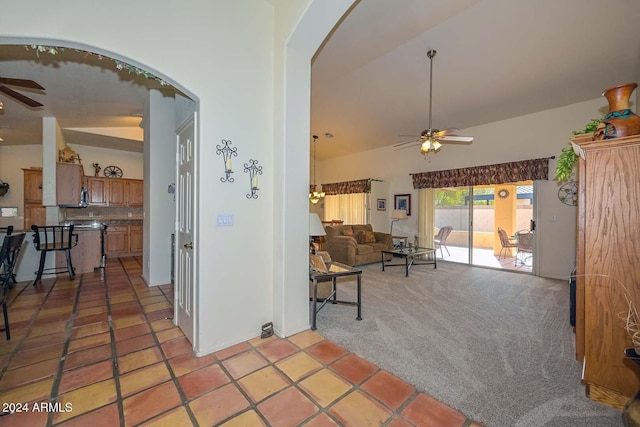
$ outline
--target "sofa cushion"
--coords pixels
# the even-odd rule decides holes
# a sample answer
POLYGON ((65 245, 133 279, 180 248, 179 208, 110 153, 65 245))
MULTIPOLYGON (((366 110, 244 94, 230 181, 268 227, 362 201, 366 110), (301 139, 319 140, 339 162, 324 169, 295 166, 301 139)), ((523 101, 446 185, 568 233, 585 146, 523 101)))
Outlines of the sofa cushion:
POLYGON ((378 252, 379 251, 391 249, 384 243, 369 243, 367 245, 372 247, 374 251, 378 252))
POLYGON ((374 248, 372 245, 368 244, 359 244, 357 247, 357 255, 360 255, 371 254, 374 252, 374 248))
POLYGON ((352 236, 354 235, 353 228, 350 226, 344 226, 342 230, 343 235, 348 236, 352 236))
POLYGON ((358 235, 358 239, 357 239, 359 243, 374 243, 377 241, 373 232, 368 230, 362 230, 358 235))

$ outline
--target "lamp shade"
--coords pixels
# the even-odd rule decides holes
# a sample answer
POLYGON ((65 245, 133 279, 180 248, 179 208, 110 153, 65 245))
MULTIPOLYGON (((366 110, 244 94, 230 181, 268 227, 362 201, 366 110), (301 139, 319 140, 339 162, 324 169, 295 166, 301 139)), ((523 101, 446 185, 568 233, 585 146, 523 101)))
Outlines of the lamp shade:
POLYGON ((322 236, 326 235, 324 228, 319 217, 317 213, 309 213, 309 236, 322 236))
POLYGON ((407 211, 403 209, 401 210, 397 210, 397 209, 392 211, 391 219, 398 220, 405 219, 409 218, 407 216, 407 211))

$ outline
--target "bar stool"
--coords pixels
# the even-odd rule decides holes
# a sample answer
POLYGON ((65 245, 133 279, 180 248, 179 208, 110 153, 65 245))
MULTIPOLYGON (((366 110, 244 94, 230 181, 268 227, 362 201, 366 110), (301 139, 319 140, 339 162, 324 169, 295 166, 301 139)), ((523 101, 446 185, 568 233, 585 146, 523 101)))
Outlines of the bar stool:
POLYGON ((33 242, 36 250, 41 252, 40 258, 39 267, 34 285, 40 280, 44 271, 51 271, 56 274, 68 272, 71 280, 75 279, 75 270, 72 263, 70 250, 78 244, 78 235, 73 233, 74 225, 40 226, 32 225, 32 230, 34 231, 33 242), (62 267, 44 268, 47 253, 53 251, 65 251, 66 259, 66 267, 62 267))
POLYGON ((7 341, 11 339, 8 312, 8 290, 10 287, 10 282, 14 276, 16 262, 25 237, 24 233, 5 236, 0 251, 0 265, 4 265, 4 271, 0 275, 0 302, 2 306, 4 321, 4 329, 7 341))
MULTIPOLYGON (((0 233, 6 234, 4 235, 6 236, 10 236, 13 232, 14 226, 10 225, 5 227, 0 227, 0 233)), ((7 270, 9 265, 12 261, 8 258, 4 261, 4 265, 0 264, 0 272, 3 272, 7 270)), ((14 282, 10 285, 11 289, 17 282, 16 277, 15 279, 15 274, 11 274, 11 281, 14 282)))

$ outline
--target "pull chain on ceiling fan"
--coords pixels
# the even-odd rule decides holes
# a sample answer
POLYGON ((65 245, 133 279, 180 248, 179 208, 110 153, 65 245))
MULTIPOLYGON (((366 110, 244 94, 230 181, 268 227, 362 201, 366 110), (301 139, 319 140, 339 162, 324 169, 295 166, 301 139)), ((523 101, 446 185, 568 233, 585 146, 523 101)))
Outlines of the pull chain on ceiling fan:
POLYGON ((426 156, 431 152, 438 152, 443 143, 453 142, 464 143, 469 143, 473 142, 473 137, 459 136, 455 135, 460 129, 452 128, 441 130, 432 128, 432 105, 433 83, 433 59, 437 52, 434 50, 428 50, 427 55, 430 61, 429 86, 429 106, 428 129, 422 131, 419 139, 401 143, 394 145, 394 149, 403 149, 420 143, 421 152, 426 156))

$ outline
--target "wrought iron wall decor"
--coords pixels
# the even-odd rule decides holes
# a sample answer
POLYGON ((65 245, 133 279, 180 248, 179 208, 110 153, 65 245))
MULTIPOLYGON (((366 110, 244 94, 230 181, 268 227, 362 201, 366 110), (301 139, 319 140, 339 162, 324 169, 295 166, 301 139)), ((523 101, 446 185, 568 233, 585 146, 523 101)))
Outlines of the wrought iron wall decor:
POLYGON ((220 182, 234 182, 234 178, 230 175, 233 174, 231 156, 237 156, 237 147, 230 147, 231 141, 222 139, 223 146, 217 144, 216 149, 216 154, 223 156, 223 161, 225 177, 220 178, 220 182))
POLYGON ((246 197, 250 199, 257 199, 258 197, 257 191, 259 190, 258 185, 258 175, 262 175, 262 166, 257 165, 258 161, 256 160, 250 159, 249 162, 244 164, 244 172, 249 173, 250 185, 250 193, 246 194, 246 197))

